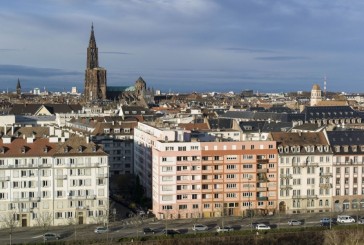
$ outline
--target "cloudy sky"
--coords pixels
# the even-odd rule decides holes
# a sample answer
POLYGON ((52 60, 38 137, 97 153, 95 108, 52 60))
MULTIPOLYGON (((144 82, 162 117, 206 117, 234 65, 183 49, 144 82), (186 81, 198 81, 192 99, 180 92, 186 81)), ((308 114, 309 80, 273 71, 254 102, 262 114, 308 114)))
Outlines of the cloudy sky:
POLYGON ((99 65, 106 68, 108 73, 108 86, 125 86, 134 84, 138 77, 142 76, 149 86, 166 92, 201 91, 240 91, 246 89, 263 92, 309 91, 316 82, 323 88, 324 75, 327 76, 327 91, 364 92, 364 1, 360 0, 288 0, 94 0, 90 1, 78 0, 10 0, 2 3, 0 11, 0 90, 14 90, 19 77, 24 91, 36 87, 53 91, 69 91, 73 85, 83 91, 86 51, 93 22, 97 45, 99 49, 99 65))

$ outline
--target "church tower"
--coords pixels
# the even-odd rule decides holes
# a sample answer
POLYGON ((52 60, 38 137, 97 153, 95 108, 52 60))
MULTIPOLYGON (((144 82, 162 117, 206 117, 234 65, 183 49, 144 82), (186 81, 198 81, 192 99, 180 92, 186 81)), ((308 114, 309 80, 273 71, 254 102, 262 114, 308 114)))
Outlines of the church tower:
POLYGON ((106 73, 106 69, 99 67, 98 56, 98 50, 94 34, 94 29, 92 23, 89 45, 87 49, 87 61, 85 73, 85 82, 84 93, 86 101, 89 101, 101 99, 106 99, 106 88, 107 84, 106 73))
POLYGON ((310 104, 311 106, 315 106, 320 102, 322 101, 322 97, 321 93, 322 93, 320 86, 318 84, 314 84, 311 91, 311 95, 310 104))
POLYGON ((21 94, 21 87, 19 77, 18 79, 16 88, 16 92, 19 97, 21 94))

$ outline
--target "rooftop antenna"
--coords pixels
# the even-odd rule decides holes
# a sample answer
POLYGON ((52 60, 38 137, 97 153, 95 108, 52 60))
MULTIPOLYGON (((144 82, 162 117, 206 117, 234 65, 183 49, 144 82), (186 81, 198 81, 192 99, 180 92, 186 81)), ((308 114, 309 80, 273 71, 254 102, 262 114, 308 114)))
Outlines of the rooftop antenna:
POLYGON ((326 77, 326 73, 324 76, 324 96, 326 99, 326 86, 327 82, 326 77))

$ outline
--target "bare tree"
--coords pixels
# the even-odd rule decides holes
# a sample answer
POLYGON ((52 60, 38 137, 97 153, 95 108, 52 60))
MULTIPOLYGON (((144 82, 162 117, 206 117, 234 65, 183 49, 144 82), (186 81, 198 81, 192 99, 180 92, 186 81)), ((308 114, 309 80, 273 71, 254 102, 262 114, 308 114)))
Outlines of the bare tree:
POLYGON ((1 220, 3 228, 8 228, 9 230, 9 241, 10 245, 12 244, 12 236, 14 229, 18 226, 19 222, 19 213, 18 215, 15 211, 11 211, 7 213, 2 215, 1 218, 1 220))
POLYGON ((48 231, 50 226, 52 225, 53 219, 53 214, 49 212, 46 211, 44 212, 37 213, 36 222, 37 226, 42 227, 44 231, 48 231))

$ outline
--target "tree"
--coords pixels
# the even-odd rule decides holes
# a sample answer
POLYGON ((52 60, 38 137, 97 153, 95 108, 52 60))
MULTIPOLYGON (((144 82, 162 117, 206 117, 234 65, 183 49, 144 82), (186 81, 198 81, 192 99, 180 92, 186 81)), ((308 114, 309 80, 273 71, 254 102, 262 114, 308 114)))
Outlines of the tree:
POLYGON ((18 214, 14 211, 12 211, 2 215, 1 218, 2 223, 4 228, 8 228, 9 230, 9 241, 10 245, 12 244, 12 234, 14 229, 18 226, 19 222, 19 214, 18 214))
POLYGON ((44 212, 37 213, 36 221, 37 225, 37 226, 42 227, 44 231, 48 231, 49 227, 52 225, 53 219, 53 214, 49 212, 46 211, 44 212))

